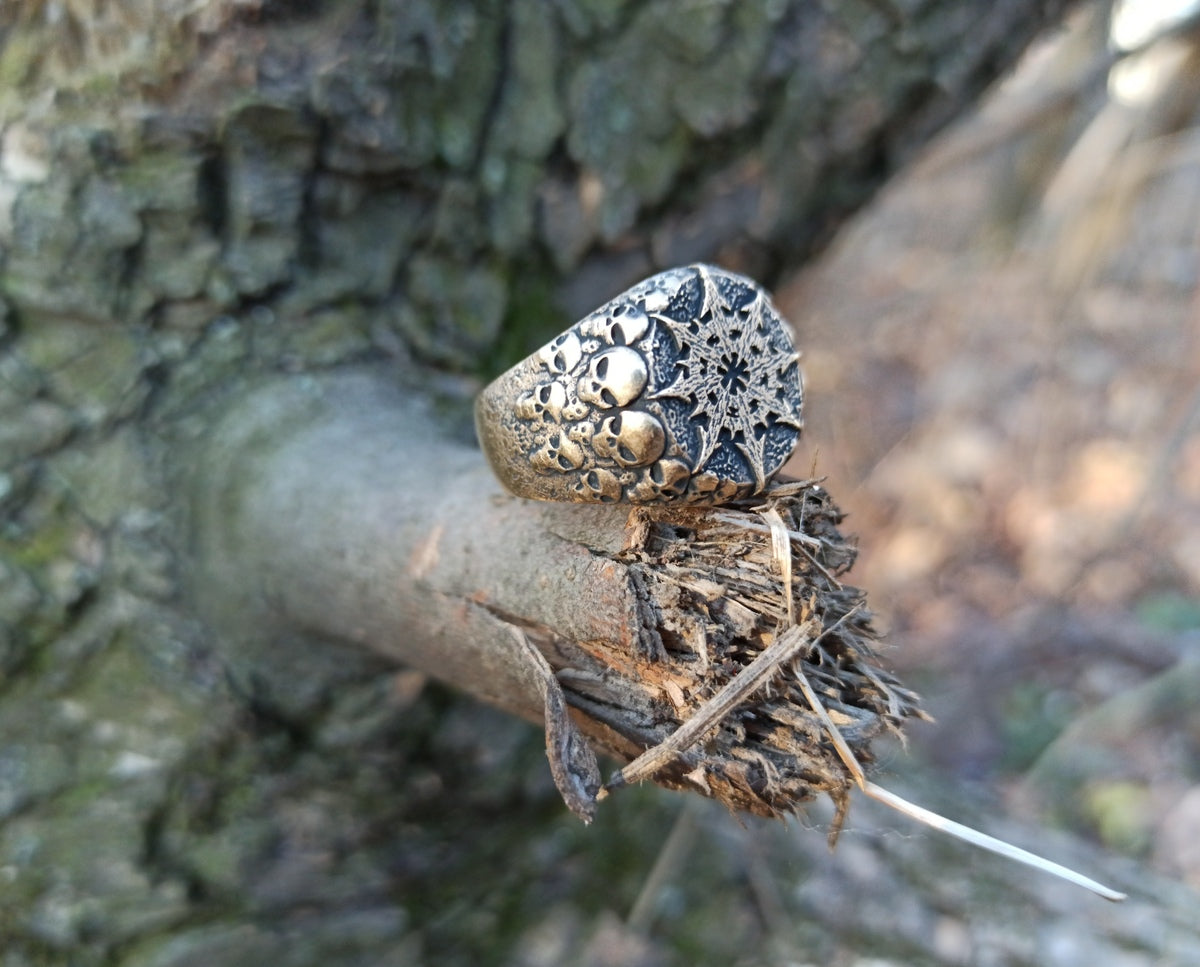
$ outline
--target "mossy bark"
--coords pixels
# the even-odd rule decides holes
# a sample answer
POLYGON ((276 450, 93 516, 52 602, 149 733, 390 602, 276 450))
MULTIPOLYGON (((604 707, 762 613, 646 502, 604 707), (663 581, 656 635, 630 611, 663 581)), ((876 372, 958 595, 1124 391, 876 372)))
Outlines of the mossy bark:
MULTIPOLYGON (((444 407, 453 426, 471 374, 499 368, 648 270, 697 258, 717 259, 765 280, 802 259, 941 123, 966 106, 1064 4, 1049 2, 597 4, 378 2, 118 2, 101 5, 8 4, 0 12, 0 953, 4 967, 57 963, 118 965, 503 962, 535 947, 537 930, 579 929, 609 886, 622 898, 664 830, 663 809, 635 792, 601 815, 589 840, 561 815, 535 729, 415 683, 380 655, 297 636, 293 659, 271 668, 219 619, 238 621, 232 602, 194 600, 197 534, 181 503, 214 413, 267 375, 301 382, 317 371, 368 361, 444 407)), ((738 953, 713 935, 714 957, 738 953)))

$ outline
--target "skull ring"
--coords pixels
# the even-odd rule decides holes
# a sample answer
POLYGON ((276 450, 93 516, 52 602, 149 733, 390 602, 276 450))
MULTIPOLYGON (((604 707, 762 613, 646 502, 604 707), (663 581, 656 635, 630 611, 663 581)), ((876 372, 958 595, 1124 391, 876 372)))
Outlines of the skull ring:
POLYGON ((714 505, 762 491, 793 452, 801 433, 802 387, 797 355, 786 325, 761 287, 746 278, 706 264, 664 271, 634 286, 593 312, 485 388, 476 401, 475 418, 480 443, 498 479, 515 495, 546 500, 643 503, 672 501, 714 505))

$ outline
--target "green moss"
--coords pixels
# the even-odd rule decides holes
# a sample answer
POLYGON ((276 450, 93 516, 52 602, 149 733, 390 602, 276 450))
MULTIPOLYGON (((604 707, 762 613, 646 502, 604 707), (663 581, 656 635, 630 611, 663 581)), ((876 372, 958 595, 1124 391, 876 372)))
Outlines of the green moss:
POLYGON ((286 326, 284 357, 301 361, 308 366, 326 366, 361 355, 369 348, 368 317, 361 307, 351 304, 341 308, 330 308, 314 312, 302 320, 286 326))
POLYGON ((103 527, 109 527, 122 512, 149 505, 154 499, 153 489, 146 475, 145 461, 133 429, 122 429, 112 436, 96 443, 68 449, 50 459, 48 463, 51 469, 66 485, 80 511, 91 521, 103 527))
POLYGON ((402 335, 418 354, 431 361, 465 369, 484 354, 495 342, 505 315, 508 295, 505 280, 496 263, 472 264, 444 255, 420 254, 409 261, 407 277, 407 301, 396 308, 393 320, 402 335))
POLYGON ((69 437, 75 426, 74 416, 66 409, 46 401, 35 400, 15 405, 0 414, 0 467, 12 468, 33 457, 58 449, 69 437))
MULTIPOLYGON (((498 83, 499 34, 502 17, 498 11, 442 4, 434 8, 442 21, 443 43, 456 49, 445 51, 444 56, 454 61, 444 81, 425 93, 416 85, 404 85, 402 99, 408 108, 410 125, 419 119, 422 126, 431 125, 428 136, 436 146, 441 158, 453 168, 465 170, 475 161, 486 124, 494 86, 498 83)), ((486 4, 475 3, 475 7, 486 8, 486 4)))
POLYGON ((1200 600, 1178 592, 1165 592, 1147 596, 1138 602, 1135 609, 1138 619, 1149 628, 1170 633, 1200 629, 1200 600))
POLYGON ((594 34, 602 34, 611 30, 624 19, 630 0, 560 0, 558 7, 561 16, 569 31, 576 37, 585 38, 594 34))
POLYGON ((1111 848, 1132 855, 1144 855, 1152 844, 1154 835, 1153 822, 1154 813, 1151 791, 1145 784, 1132 782, 1108 782, 1095 784, 1086 789, 1083 808, 1085 815, 1104 843, 1111 848))
POLYGON ((35 572, 58 560, 69 559, 71 546, 79 532, 78 522, 65 512, 61 517, 54 518, 35 530, 22 533, 19 537, 0 539, 0 556, 29 571, 35 572))
POLYGON ((185 701, 160 679, 147 659, 127 636, 123 636, 103 653, 67 697, 85 711, 88 721, 105 724, 105 735, 115 726, 120 731, 109 741, 100 739, 99 748, 113 748, 122 753, 135 753, 168 766, 180 757, 188 740, 202 729, 206 709, 199 704, 185 701), (130 702, 131 696, 137 696, 137 702, 130 702))
POLYGON ((541 0, 521 0, 511 6, 513 47, 510 66, 489 149, 529 160, 541 160, 549 153, 565 128, 566 120, 559 97, 560 85, 558 81, 561 54, 554 18, 547 15, 541 0))
POLYGON ((1015 686, 1004 699, 1002 710, 1003 718, 1001 726, 1003 745, 1002 767, 1014 772, 1022 772, 1034 764, 1038 758, 1062 732, 1072 719, 1075 709, 1069 697, 1061 692, 1037 683, 1029 683, 1015 686))
POLYGON ((497 251, 510 255, 515 255, 527 249, 534 232, 537 190, 544 173, 541 163, 514 159, 505 168, 504 186, 501 190, 493 192, 488 214, 491 246, 497 251))
POLYGON ((29 107, 25 99, 16 95, 22 88, 36 66, 45 56, 45 40, 38 31, 24 30, 13 30, 6 35, 0 49, 0 111, 5 118, 29 107))
POLYGON ((124 192, 138 209, 146 209, 185 212, 194 212, 196 207, 203 159, 197 155, 183 154, 173 151, 153 151, 144 149, 133 161, 118 168, 114 175, 124 192))
POLYGON ((79 411, 88 423, 99 423, 111 418, 128 415, 136 411, 149 388, 139 383, 146 360, 135 334, 128 330, 102 332, 100 339, 88 350, 66 360, 48 375, 55 397, 79 411))
POLYGON ((508 305, 500 330, 500 335, 492 352, 479 357, 479 375, 488 381, 518 362, 553 338, 573 321, 566 319, 562 310, 556 303, 554 277, 550 271, 535 265, 519 265, 512 270, 508 305))

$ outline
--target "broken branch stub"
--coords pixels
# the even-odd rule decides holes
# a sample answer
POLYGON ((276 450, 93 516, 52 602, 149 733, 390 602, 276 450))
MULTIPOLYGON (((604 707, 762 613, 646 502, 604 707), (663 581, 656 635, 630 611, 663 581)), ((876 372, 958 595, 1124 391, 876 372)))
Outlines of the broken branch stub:
POLYGON ((647 662, 660 666, 664 690, 675 706, 676 727, 612 777, 599 794, 648 777, 665 785, 694 788, 733 807, 768 816, 783 816, 820 792, 828 794, 838 809, 828 835, 833 846, 847 812, 852 787, 942 832, 1083 887, 1112 902, 1126 895, 1082 874, 908 802, 867 780, 871 739, 887 729, 898 733, 905 718, 925 718, 915 695, 875 665, 874 636, 863 593, 839 581, 855 557, 838 532, 841 515, 816 480, 771 486, 760 506, 749 499, 718 512, 668 512, 656 518, 633 512, 626 554, 647 568, 639 578, 654 647, 647 662))
MULTIPOLYGON (((870 741, 885 732, 899 733, 906 718, 925 718, 916 697, 878 664, 875 632, 863 592, 841 582, 856 553, 839 531, 841 514, 818 481, 775 484, 765 494, 716 509, 638 508, 630 513, 627 545, 621 553, 637 588, 643 631, 637 655, 618 654, 604 641, 579 643, 590 653, 658 694, 659 721, 653 724, 648 751, 608 781, 607 790, 647 777, 668 787, 694 790, 734 808, 765 816, 784 816, 821 793, 829 794, 842 815, 856 781, 843 764, 822 721, 806 701, 801 680, 812 683, 859 763, 871 763, 870 741), (764 525, 763 510, 783 525, 792 554, 782 566, 770 526, 764 525)), ((608 711, 590 696, 567 685, 568 702, 602 720, 608 711)))

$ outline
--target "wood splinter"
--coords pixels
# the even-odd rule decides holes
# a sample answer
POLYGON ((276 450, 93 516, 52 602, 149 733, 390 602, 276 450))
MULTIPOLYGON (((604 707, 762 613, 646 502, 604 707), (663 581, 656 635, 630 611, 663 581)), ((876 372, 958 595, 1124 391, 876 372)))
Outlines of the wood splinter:
POLYGON ((662 742, 646 751, 614 774, 601 789, 597 797, 602 800, 612 791, 622 786, 636 783, 652 777, 723 720, 731 711, 750 697, 811 645, 820 625, 813 618, 803 624, 790 627, 708 701, 689 719, 662 742))

